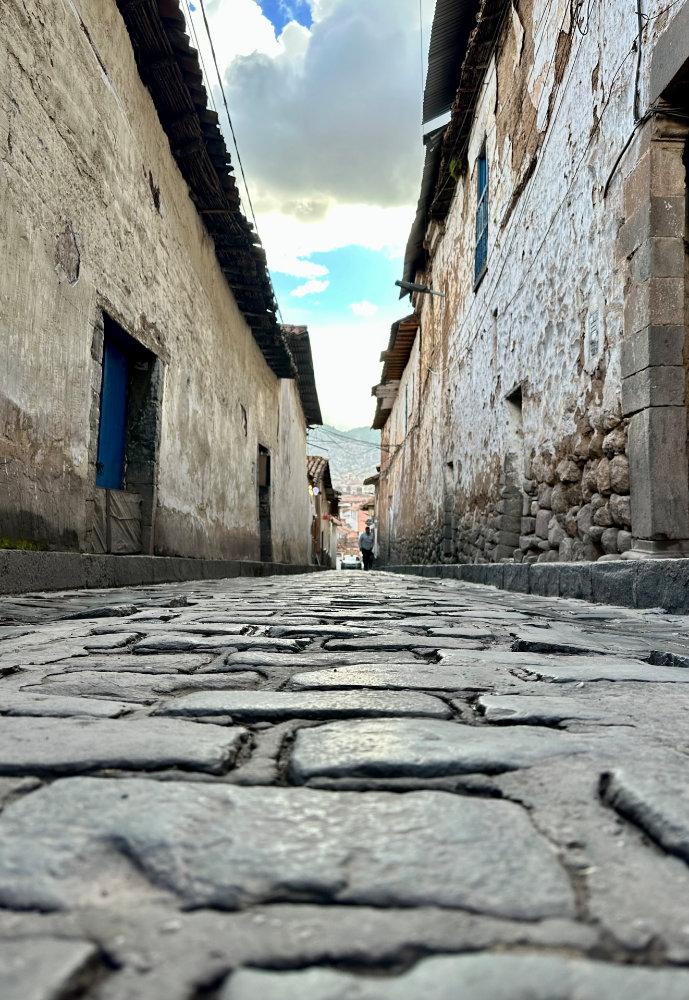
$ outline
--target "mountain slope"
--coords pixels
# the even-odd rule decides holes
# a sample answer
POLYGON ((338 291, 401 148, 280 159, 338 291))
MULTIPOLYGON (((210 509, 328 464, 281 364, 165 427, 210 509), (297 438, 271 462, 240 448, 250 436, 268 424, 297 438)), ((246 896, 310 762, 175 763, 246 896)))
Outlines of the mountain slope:
POLYGON ((367 427, 354 428, 347 431, 341 431, 329 425, 310 429, 308 439, 308 453, 323 455, 329 458, 332 480, 336 489, 343 491, 362 484, 364 479, 374 474, 380 462, 380 432, 367 427))

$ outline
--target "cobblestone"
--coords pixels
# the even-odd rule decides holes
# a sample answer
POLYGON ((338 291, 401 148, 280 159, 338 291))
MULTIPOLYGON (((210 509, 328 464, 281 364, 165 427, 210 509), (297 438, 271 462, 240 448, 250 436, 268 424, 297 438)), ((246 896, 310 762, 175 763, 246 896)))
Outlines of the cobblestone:
POLYGON ((2 598, 0 604, 0 995, 3 1000, 201 1000, 404 1000, 423 996, 488 1000, 687 1000, 689 996, 689 801, 686 778, 689 717, 689 620, 681 616, 508 593, 460 582, 374 573, 222 581, 2 598))

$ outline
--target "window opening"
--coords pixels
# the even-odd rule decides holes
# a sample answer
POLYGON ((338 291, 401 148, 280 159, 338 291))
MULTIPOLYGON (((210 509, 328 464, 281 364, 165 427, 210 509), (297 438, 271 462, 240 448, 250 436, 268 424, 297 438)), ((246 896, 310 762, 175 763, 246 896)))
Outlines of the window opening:
POLYGON ((476 221, 475 279, 475 288, 486 271, 487 253, 488 221, 488 165, 486 153, 486 146, 485 141, 477 159, 477 198, 476 221))

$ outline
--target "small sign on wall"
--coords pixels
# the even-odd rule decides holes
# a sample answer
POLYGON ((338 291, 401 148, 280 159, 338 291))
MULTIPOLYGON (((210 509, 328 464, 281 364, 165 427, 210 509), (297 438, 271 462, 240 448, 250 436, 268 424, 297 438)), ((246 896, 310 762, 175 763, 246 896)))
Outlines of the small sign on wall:
POLYGON ((600 311, 597 309, 593 309, 588 313, 584 337, 584 369, 591 374, 597 367, 601 359, 604 343, 604 336, 600 311))

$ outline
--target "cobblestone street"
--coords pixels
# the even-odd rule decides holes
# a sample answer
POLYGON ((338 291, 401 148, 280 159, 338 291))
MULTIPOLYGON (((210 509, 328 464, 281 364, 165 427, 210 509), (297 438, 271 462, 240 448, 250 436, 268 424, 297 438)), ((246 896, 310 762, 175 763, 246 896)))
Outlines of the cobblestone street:
POLYGON ((378 573, 331 573, 0 598, 0 995, 3 1000, 346 1000, 687 1000, 689 994, 689 795, 686 782, 689 739, 689 618, 517 594, 451 581, 378 573))

